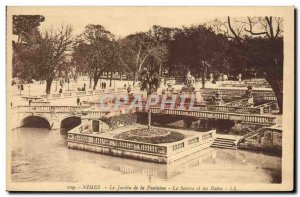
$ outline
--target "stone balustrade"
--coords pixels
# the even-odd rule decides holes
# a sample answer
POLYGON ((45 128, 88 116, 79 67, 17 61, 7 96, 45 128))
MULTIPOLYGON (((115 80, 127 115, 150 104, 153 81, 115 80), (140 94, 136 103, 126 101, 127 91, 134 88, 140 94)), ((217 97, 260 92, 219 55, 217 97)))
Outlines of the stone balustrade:
POLYGON ((221 119, 234 120, 249 123, 263 124, 270 125, 274 125, 276 117, 274 116, 269 116, 246 114, 228 113, 220 112, 202 111, 198 111, 178 110, 172 110, 166 109, 162 110, 159 108, 151 108, 151 112, 153 113, 157 113, 173 115, 189 116, 194 117, 205 119, 221 119))
POLYGON ((252 105, 248 102, 248 98, 243 98, 245 99, 241 99, 234 101, 226 103, 225 106, 236 107, 247 107, 252 105))
MULTIPOLYGON (((175 115, 188 116, 200 118, 219 119, 223 119, 234 120, 251 123, 266 124, 274 124, 276 117, 272 116, 266 116, 238 112, 238 110, 246 110, 246 109, 222 106, 212 106, 214 107, 208 106, 216 110, 224 110, 222 111, 208 111, 210 110, 205 111, 193 110, 194 111, 189 110, 167 109, 163 109, 163 110, 158 107, 151 107, 151 113, 157 113, 175 115), (229 109, 234 109, 236 113, 232 113, 229 109)), ((57 113, 80 112, 84 116, 92 118, 100 118, 104 116, 116 116, 122 114, 140 112, 145 112, 144 109, 140 111, 139 107, 132 109, 127 108, 115 111, 108 111, 106 112, 94 109, 87 106, 16 106, 18 113, 27 112, 57 113)), ((262 108, 248 108, 253 110, 257 113, 262 108)))
POLYGON ((278 109, 278 105, 277 101, 273 101, 271 102, 270 102, 256 106, 256 108, 260 110, 261 114, 264 113, 268 113, 272 111, 274 109, 278 109))
POLYGON ((199 132, 189 137, 183 139, 176 142, 159 144, 154 144, 142 142, 132 141, 121 139, 116 139, 111 137, 107 137, 101 136, 101 133, 93 132, 86 128, 82 125, 80 125, 73 129, 68 132, 68 147, 78 149, 85 150, 107 154, 131 158, 162 163, 169 163, 181 158, 185 156, 204 149, 208 148, 212 143, 215 137, 215 129, 207 132, 199 132))
POLYGON ((19 111, 17 112, 75 112, 84 110, 89 108, 90 107, 78 106, 15 106, 17 107, 13 107, 19 111))
MULTIPOLYGON (((225 97, 234 97, 241 96, 245 95, 246 91, 246 87, 245 89, 231 89, 213 88, 204 88, 206 89, 201 89, 201 93, 203 97, 207 97, 211 96, 215 94, 215 92, 218 92, 222 98, 225 97)), ((256 98, 260 98, 264 100, 277 100, 275 95, 273 91, 271 90, 262 90, 254 89, 253 92, 253 97, 256 98)))
POLYGON ((126 92, 126 89, 124 88, 115 88, 111 89, 95 90, 80 91, 72 92, 65 91, 67 92, 61 93, 57 93, 46 95, 42 95, 40 96, 41 98, 52 99, 67 98, 85 96, 90 96, 103 94, 108 93, 122 93, 126 92))
POLYGON ((50 104, 50 102, 48 101, 32 101, 31 104, 31 106, 49 106, 50 104))
POLYGON ((262 114, 260 108, 254 107, 242 107, 226 106, 209 105, 207 105, 205 110, 218 112, 235 113, 250 114, 262 114))
POLYGON ((96 145, 102 145, 111 147, 116 148, 120 148, 128 150, 134 150, 132 151, 151 153, 158 155, 162 155, 166 156, 167 154, 167 147, 148 143, 136 142, 126 140, 107 138, 94 135, 86 135, 87 131, 83 129, 83 125, 79 125, 81 126, 76 127, 68 132, 68 142, 70 141, 96 145))

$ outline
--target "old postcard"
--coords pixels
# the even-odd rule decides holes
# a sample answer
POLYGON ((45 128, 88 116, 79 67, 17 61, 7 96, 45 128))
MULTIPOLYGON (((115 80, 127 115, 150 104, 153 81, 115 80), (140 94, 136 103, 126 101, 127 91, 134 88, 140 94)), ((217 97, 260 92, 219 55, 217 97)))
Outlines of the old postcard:
POLYGON ((69 191, 162 192, 279 191, 294 191, 294 7, 18 7, 7 7, 7 191, 69 191))

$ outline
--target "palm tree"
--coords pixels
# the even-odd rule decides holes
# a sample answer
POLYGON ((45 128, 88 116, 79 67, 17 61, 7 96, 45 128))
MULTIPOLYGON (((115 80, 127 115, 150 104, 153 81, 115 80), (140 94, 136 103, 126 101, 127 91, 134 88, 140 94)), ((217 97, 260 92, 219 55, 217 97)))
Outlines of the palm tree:
MULTIPOLYGON (((156 92, 159 87, 160 83, 160 77, 158 73, 157 69, 145 68, 140 72, 139 77, 140 84, 140 89, 147 92, 147 98, 149 98, 149 96, 155 92, 156 92)), ((149 106, 148 111, 148 128, 151 133, 151 109, 150 111, 151 106, 149 106)))

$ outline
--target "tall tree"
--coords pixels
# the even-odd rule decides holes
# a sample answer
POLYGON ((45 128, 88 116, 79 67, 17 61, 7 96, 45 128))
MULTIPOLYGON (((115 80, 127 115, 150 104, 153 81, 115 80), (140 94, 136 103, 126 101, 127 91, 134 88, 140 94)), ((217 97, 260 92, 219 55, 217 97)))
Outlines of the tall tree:
POLYGON ((41 37, 34 42, 32 53, 30 55, 30 64, 32 68, 34 68, 36 74, 35 78, 39 80, 46 80, 46 93, 50 95, 51 85, 53 80, 63 75, 64 72, 68 69, 70 57, 70 53, 73 41, 71 35, 72 29, 70 26, 66 26, 61 28, 61 29, 56 31, 52 30, 46 30, 41 36, 41 37))
POLYGON ((157 25, 153 25, 152 28, 146 33, 149 35, 158 43, 158 45, 165 49, 164 51, 165 53, 163 57, 165 59, 163 63, 159 68, 159 74, 162 75, 162 70, 164 74, 164 72, 171 59, 169 51, 170 51, 171 42, 174 40, 174 37, 176 30, 175 28, 171 28, 159 26, 157 25))
POLYGON ((235 43, 235 47, 246 60, 245 66, 249 68, 255 68, 256 71, 263 74, 266 80, 272 88, 277 98, 280 111, 282 114, 283 96, 283 38, 282 34, 283 30, 283 19, 279 17, 266 16, 264 17, 250 17, 239 19, 236 18, 232 20, 229 16, 225 21, 218 21, 216 26, 218 31, 222 33, 235 43))
POLYGON ((45 19, 45 17, 41 15, 13 15, 13 34, 18 36, 17 43, 27 42, 27 43, 31 41, 34 35, 38 36, 39 34, 38 26, 39 28, 41 21, 42 23, 45 19))
POLYGON ((129 65, 134 76, 134 84, 138 79, 138 75, 139 73, 142 69, 145 64, 145 60, 152 58, 156 59, 158 61, 162 61, 165 57, 167 50, 165 46, 160 45, 150 36, 146 33, 140 32, 142 33, 138 33, 130 35, 125 38, 126 39, 128 54, 130 54, 130 58, 127 58, 128 61, 133 62, 135 63, 133 64, 127 64, 129 65))
MULTIPOLYGON (((140 88, 142 91, 146 91, 147 93, 148 98, 149 100, 149 96, 153 93, 156 92, 159 87, 160 83, 160 76, 159 76, 157 67, 153 66, 150 66, 146 68, 143 68, 139 74, 140 88)), ((148 128, 151 133, 151 106, 149 106, 148 111, 148 128)))
POLYGON ((13 48, 12 71, 13 77, 17 77, 25 82, 29 82, 33 79, 34 71, 32 67, 30 67, 30 62, 29 57, 32 52, 35 41, 41 37, 40 32, 38 28, 41 22, 45 20, 44 16, 40 15, 13 15, 13 34, 17 36, 17 40, 14 40, 12 44, 13 48))
POLYGON ((113 51, 112 51, 112 41, 115 36, 108 31, 101 25, 96 25, 90 24, 85 27, 85 31, 81 34, 79 40, 76 45, 74 52, 78 52, 73 55, 76 59, 78 66, 86 65, 85 71, 90 74, 90 79, 93 79, 94 83, 93 89, 95 89, 97 85, 98 81, 100 77, 104 71, 109 69, 112 64, 113 59, 111 59, 113 51))
POLYGON ((197 77, 201 77, 203 82, 203 86, 204 88, 206 75, 207 75, 208 65, 211 65, 211 62, 217 58, 216 54, 220 53, 223 49, 224 42, 226 42, 224 36, 218 35, 214 32, 212 28, 207 27, 203 25, 197 25, 199 26, 184 27, 181 29, 177 29, 174 36, 174 41, 171 42, 171 46, 170 55, 173 60, 171 63, 178 71, 181 75, 188 70, 192 71, 197 77))

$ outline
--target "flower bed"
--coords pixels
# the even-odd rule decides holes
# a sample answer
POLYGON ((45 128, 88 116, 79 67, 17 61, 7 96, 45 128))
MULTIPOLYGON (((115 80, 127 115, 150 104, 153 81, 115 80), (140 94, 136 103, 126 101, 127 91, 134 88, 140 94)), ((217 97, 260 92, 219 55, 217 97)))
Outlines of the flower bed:
POLYGON ((114 138, 134 141, 148 143, 156 144, 163 143, 168 143, 178 141, 184 139, 185 137, 184 135, 178 132, 171 131, 163 129, 157 128, 152 128, 150 132, 147 128, 143 128, 141 129, 137 129, 129 131, 123 132, 115 136, 114 137, 114 138))

